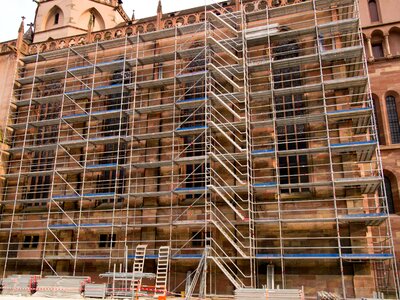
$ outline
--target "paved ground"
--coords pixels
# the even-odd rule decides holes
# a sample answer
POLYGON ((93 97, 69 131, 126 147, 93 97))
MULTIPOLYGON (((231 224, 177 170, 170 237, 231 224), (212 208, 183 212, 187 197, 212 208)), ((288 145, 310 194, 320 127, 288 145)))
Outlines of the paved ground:
MULTIPOLYGON (((89 298, 79 297, 75 298, 56 298, 40 297, 36 297, 16 296, 8 296, 0 295, 0 300, 47 300, 51 299, 58 300, 75 300, 79 299, 83 300, 84 299, 89 299, 89 298)), ((219 297, 208 298, 205 300, 228 300, 228 299, 232 300, 233 296, 231 297, 219 297)), ((185 298, 179 297, 167 297, 168 300, 182 300, 185 298)), ((154 298, 150 297, 141 297, 138 299, 143 300, 155 300, 154 298)), ((193 300, 198 299, 193 297, 193 300)), ((90 298, 92 300, 95 300, 92 298, 90 298)), ((126 300, 132 300, 130 299, 126 298, 128 299, 126 300)))
MULTIPOLYGON (((15 296, 14 296, 0 296, 0 299, 3 300, 23 300, 27 299, 32 300, 43 300, 56 299, 54 298, 35 297, 31 297, 15 296)), ((75 300, 80 298, 63 298, 63 300, 75 300)), ((81 299, 83 299, 82 297, 81 299)))
MULTIPOLYGON (((58 300, 69 300, 86 299, 82 297, 80 298, 56 298, 38 297, 32 297, 14 296, 1 296, 0 294, 0 300, 42 300, 47 300, 51 299, 58 300)), ((185 298, 168 297, 167 299, 169 300, 178 299, 182 300, 185 298)), ((141 297, 140 300, 154 300, 154 298, 147 298, 141 297)))

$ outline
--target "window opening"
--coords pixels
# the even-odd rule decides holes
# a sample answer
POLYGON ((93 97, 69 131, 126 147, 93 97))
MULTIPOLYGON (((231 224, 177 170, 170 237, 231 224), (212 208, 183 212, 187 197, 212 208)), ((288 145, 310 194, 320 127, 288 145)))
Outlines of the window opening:
MULTIPOLYGON (((279 157, 279 169, 280 181, 283 185, 287 184, 294 185, 308 182, 308 159, 307 155, 288 155, 279 157)), ((306 124, 296 124, 294 125, 283 125, 277 127, 278 139, 278 150, 282 151, 303 149, 307 148, 306 135, 306 124)), ((276 111, 277 118, 291 118, 305 114, 305 106, 302 94, 292 94, 285 96, 280 96, 276 97, 276 111)), ((275 70, 274 73, 274 88, 279 89, 299 86, 302 84, 301 75, 301 71, 299 66, 294 66, 275 70)), ((300 49, 296 40, 291 40, 279 44, 275 47, 274 54, 275 60, 285 59, 299 56, 300 49)), ((284 193, 303 192, 308 190, 308 188, 289 188, 280 190, 284 193)))
POLYGON ((102 248, 114 248, 116 243, 116 234, 100 234, 99 239, 99 247, 102 248))
POLYGON ((59 24, 60 14, 58 13, 56 13, 54 17, 54 25, 58 25, 59 24))
POLYGON ((371 22, 378 22, 379 20, 378 7, 376 1, 377 0, 370 0, 368 3, 369 10, 371 22))
POLYGON ((392 144, 396 144, 400 143, 400 129, 399 118, 397 109, 398 109, 396 101, 396 98, 393 96, 387 96, 386 99, 387 112, 388 116, 388 120, 391 136, 391 140, 392 144))
POLYGON ((388 208, 388 212, 391 214, 394 214, 395 212, 394 202, 393 195, 392 187, 390 179, 386 176, 384 177, 384 181, 386 192, 388 208))

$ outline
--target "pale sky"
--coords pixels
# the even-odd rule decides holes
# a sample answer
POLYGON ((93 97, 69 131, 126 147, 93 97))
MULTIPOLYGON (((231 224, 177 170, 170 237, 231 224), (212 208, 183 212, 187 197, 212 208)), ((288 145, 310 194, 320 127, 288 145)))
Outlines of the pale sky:
MULTIPOLYGON (((0 42, 15 39, 17 36, 18 29, 21 21, 21 15, 26 17, 25 25, 34 21, 35 12, 37 5, 31 0, 0 0, 0 3, 5 4, 0 14, 0 42)), ((155 15, 157 7, 158 0, 124 0, 123 6, 128 15, 131 16, 134 8, 135 10, 135 14, 136 18, 141 18, 155 15)), ((211 0, 162 0, 164 14, 165 13, 203 5, 207 2, 208 3, 214 2, 211 0)))

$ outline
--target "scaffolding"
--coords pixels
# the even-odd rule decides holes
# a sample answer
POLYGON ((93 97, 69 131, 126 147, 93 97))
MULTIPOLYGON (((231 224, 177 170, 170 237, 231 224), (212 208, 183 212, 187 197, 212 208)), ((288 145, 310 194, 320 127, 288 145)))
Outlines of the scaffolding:
POLYGON ((274 265, 277 284, 283 288, 299 289, 304 286, 306 295, 315 286, 323 286, 328 279, 316 268, 329 269, 329 280, 338 285, 331 291, 346 297, 372 296, 372 290, 397 295, 398 281, 385 193, 380 155, 356 0, 308 0, 291 2, 284 6, 251 9, 252 1, 243 2, 237 11, 224 2, 205 6, 203 22, 26 56, 19 63, 6 136, 10 157, 3 180, 2 209, 0 224, 0 252, 4 264, 3 277, 21 270, 21 261, 41 275, 85 275, 112 271, 112 266, 125 260, 134 261, 136 246, 147 245, 146 259, 157 260, 159 247, 170 247, 168 290, 177 292, 188 271, 203 269, 198 291, 207 295, 232 293, 233 289, 256 288, 266 283, 266 265, 274 265), (317 273, 312 285, 302 283, 304 270, 317 273), (357 282, 367 280, 371 293, 357 290, 357 282), (230 284, 224 287, 217 283, 222 273, 230 284))

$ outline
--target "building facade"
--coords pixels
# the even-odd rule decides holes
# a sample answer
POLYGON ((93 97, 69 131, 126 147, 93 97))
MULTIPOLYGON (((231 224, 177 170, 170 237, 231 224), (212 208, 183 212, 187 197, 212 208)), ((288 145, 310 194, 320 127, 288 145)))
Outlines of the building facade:
POLYGON ((400 86, 397 77, 400 71, 399 57, 400 53, 400 36, 399 34, 400 22, 399 16, 394 13, 396 8, 400 4, 399 1, 363 1, 361 4, 361 15, 364 37, 369 65, 369 72, 371 80, 372 98, 373 98, 377 120, 382 159, 386 189, 388 197, 389 211, 391 214, 391 221, 395 245, 396 255, 399 258, 400 244, 400 221, 398 217, 399 209, 399 173, 398 168, 399 162, 398 158, 400 154, 398 145, 399 141, 396 133, 399 127, 399 123, 398 114, 400 86))
MULTIPOLYGON (((3 57, 12 57, 16 68, 10 67, 15 82, 9 86, 10 107, 7 111, 3 151, 8 160, 4 165, 0 243, 1 257, 4 261, 3 276, 20 273, 90 276, 99 282, 98 274, 113 270, 114 265, 135 262, 138 246, 147 249, 144 271, 156 273, 161 249, 168 249, 168 281, 160 287, 176 293, 184 289, 180 284, 191 276, 193 291, 202 294, 232 294, 234 289, 267 285, 271 288, 305 289, 306 296, 316 297, 318 291, 329 291, 346 298, 372 297, 374 292, 383 292, 388 297, 397 297, 398 281, 389 215, 396 207, 395 171, 384 167, 395 155, 396 126, 393 122, 397 96, 394 86, 385 97, 387 109, 385 115, 381 92, 373 85, 371 98, 366 59, 371 60, 371 78, 385 67, 387 72, 396 72, 390 61, 371 58, 381 50, 367 29, 377 24, 364 24, 364 36, 361 30, 359 4, 355 0, 227 1, 164 15, 160 3, 155 17, 139 20, 129 20, 118 1, 84 1, 48 0, 39 2, 34 29, 24 34, 22 25, 17 40, 2 44, 3 57), (382 154, 379 147, 373 107, 378 115, 378 126, 390 131, 380 131, 382 154), (390 132, 390 142, 383 132, 390 132), (365 56, 364 39, 368 50, 365 56)), ((385 16, 377 2, 361 3, 362 15, 368 10, 372 18, 385 16)), ((390 38, 382 38, 382 53, 393 60, 397 53, 390 38)))

